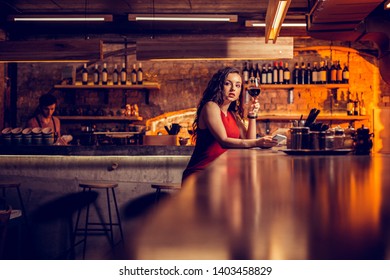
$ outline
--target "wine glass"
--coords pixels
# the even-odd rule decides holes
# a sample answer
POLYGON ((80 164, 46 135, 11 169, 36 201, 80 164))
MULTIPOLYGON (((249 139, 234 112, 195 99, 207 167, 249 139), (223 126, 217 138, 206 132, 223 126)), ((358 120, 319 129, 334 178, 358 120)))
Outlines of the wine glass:
POLYGON ((252 87, 253 88, 248 88, 248 94, 254 98, 255 98, 261 93, 261 89, 260 88, 252 87))

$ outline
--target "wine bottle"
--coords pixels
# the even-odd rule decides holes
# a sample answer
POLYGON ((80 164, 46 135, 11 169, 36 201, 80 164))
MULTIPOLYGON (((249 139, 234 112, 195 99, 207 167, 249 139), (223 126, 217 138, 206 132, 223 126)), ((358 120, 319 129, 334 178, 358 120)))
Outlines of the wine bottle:
POLYGON ((349 69, 347 65, 348 64, 344 64, 344 66, 342 74, 342 82, 346 84, 350 83, 349 82, 349 69))
POLYGON ((312 74, 312 78, 311 79, 313 84, 317 84, 318 82, 318 73, 317 62, 314 62, 312 74))
POLYGON ((358 93, 356 93, 356 98, 353 102, 354 104, 354 108, 353 112, 355 116, 358 116, 359 114, 360 108, 359 104, 360 105, 359 99, 358 97, 358 93))
POLYGON ((283 73, 283 82, 284 84, 288 84, 290 83, 291 75, 290 71, 288 67, 288 63, 286 61, 283 73))
POLYGON ((336 71, 336 83, 342 83, 343 81, 343 71, 340 64, 340 61, 337 62, 336 71))
POLYGON ((301 65, 299 72, 299 83, 302 84, 306 84, 305 82, 305 78, 307 73, 306 72, 306 67, 304 62, 302 62, 301 65))
POLYGON ((108 80, 108 76, 107 65, 106 63, 103 63, 102 76, 102 83, 103 85, 107 85, 108 80))
POLYGON ((119 80, 119 72, 117 68, 117 64, 114 65, 114 70, 112 76, 113 84, 116 85, 118 84, 119 80))
POLYGON ((295 63, 295 66, 293 72, 293 84, 299 84, 299 74, 300 74, 298 63, 295 63))
POLYGON ((277 84, 278 82, 278 72, 277 63, 278 62, 274 61, 272 71, 273 75, 272 73, 272 82, 273 84, 277 84))
POLYGON ((307 66, 305 81, 306 84, 312 84, 312 71, 310 63, 308 63, 307 66))
POLYGON ((273 73, 271 68, 271 64, 268 65, 267 74, 267 84, 272 84, 273 73))
POLYGON ((267 84, 267 74, 266 67, 263 63, 261 74, 261 84, 267 84))
POLYGON ((281 61, 279 62, 278 73, 278 82, 279 84, 283 84, 284 82, 284 73, 283 62, 281 61))
POLYGON ((323 61, 320 62, 320 67, 319 71, 320 75, 319 83, 322 84, 326 84, 327 80, 327 72, 325 66, 325 62, 323 61))
POLYGON ((120 81, 122 85, 126 85, 127 81, 127 75, 126 64, 124 63, 122 63, 122 68, 120 74, 120 81))
POLYGON ((259 84, 261 83, 261 72, 258 66, 258 63, 256 63, 255 74, 255 83, 256 81, 258 85, 259 84))
POLYGON ((84 63, 84 66, 82 70, 82 83, 83 85, 87 85, 88 83, 88 74, 87 65, 88 64, 84 63))
POLYGON ((139 63, 139 66, 137 72, 137 84, 141 85, 142 83, 143 85, 143 76, 142 63, 139 63))
POLYGON ((133 67, 131 73, 131 84, 133 85, 137 84, 137 75, 136 64, 133 64, 133 67))
POLYGON ((337 70, 335 65, 334 62, 331 66, 330 71, 330 83, 335 84, 337 80, 337 70))
POLYGON ((242 73, 245 85, 246 84, 248 84, 249 80, 249 70, 247 66, 247 61, 246 63, 245 61, 244 66, 242 73))
POLYGON ((98 66, 99 65, 95 64, 95 69, 93 73, 93 81, 95 85, 98 85, 100 80, 100 75, 99 71, 98 66))
POLYGON ((348 90, 347 98, 347 102, 346 107, 347 115, 353 115, 354 107, 354 106, 353 102, 351 98, 351 94, 348 90))

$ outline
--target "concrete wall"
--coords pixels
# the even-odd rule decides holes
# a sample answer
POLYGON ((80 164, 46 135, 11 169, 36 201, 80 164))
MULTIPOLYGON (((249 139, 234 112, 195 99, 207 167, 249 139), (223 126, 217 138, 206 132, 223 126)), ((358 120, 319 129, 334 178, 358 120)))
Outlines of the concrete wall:
MULTIPOLYGON (((116 190, 119 206, 126 236, 130 237, 131 233, 135 229, 133 225, 135 219, 147 212, 148 208, 154 204, 154 190, 150 187, 152 182, 159 182, 180 183, 182 173, 189 159, 189 156, 116 156, 93 157, 72 156, 0 156, 0 181, 16 181, 21 182, 21 189, 30 222, 30 227, 28 231, 28 244, 31 253, 26 258, 39 259, 50 259, 61 258, 61 254, 69 247, 70 239, 70 224, 74 223, 75 215, 72 203, 62 203, 82 190, 78 187, 78 182, 85 180, 99 180, 116 182, 120 185, 116 190), (110 171, 113 163, 118 165, 117 169, 110 171), (42 210, 50 212, 42 216, 42 210), (73 221, 67 219, 73 216, 73 221)), ((18 207, 16 192, 7 192, 11 206, 18 207)), ((100 209, 105 201, 104 193, 100 193, 97 204, 100 209)))

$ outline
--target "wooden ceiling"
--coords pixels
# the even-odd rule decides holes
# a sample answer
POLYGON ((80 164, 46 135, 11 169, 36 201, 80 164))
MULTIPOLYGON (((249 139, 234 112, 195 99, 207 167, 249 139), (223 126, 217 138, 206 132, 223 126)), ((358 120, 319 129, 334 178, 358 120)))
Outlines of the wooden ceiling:
MULTIPOLYGON (((41 37, 58 39, 70 36, 85 36, 98 37, 103 35, 110 37, 162 35, 166 34, 175 35, 198 34, 211 35, 215 34, 231 36, 264 35, 264 29, 252 28, 245 27, 245 20, 264 20, 269 0, 248 0, 244 1, 236 0, 108 0, 26 0, 1 0, 0 5, 0 27, 8 33, 9 39, 14 40, 41 37), (233 14, 238 16, 238 23, 232 23, 151 23, 129 22, 126 16, 130 14, 149 13, 200 14, 233 14), (77 14, 81 15, 92 14, 108 14, 113 15, 113 21, 106 23, 19 23, 6 21, 9 15, 25 15, 27 14, 51 14, 56 15, 77 14)), ((308 0, 292 0, 287 16, 287 20, 294 21, 305 21, 305 15, 308 11, 308 0)), ((293 34, 304 35, 305 31, 302 27, 299 31, 282 30, 282 35, 287 35, 293 34)))

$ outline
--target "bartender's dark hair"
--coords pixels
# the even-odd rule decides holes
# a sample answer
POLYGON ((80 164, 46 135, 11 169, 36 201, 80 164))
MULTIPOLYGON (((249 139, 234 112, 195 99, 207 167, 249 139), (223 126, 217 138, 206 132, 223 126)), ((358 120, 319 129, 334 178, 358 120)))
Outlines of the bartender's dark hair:
MULTIPOLYGON (((229 74, 234 73, 240 74, 240 70, 236 68, 232 67, 225 67, 216 72, 211 79, 203 93, 203 96, 197 108, 196 116, 192 126, 193 126, 193 132, 192 139, 194 143, 196 139, 200 113, 202 109, 207 102, 212 101, 218 104, 219 106, 223 104, 224 100, 224 84, 229 74)), ((228 111, 231 111, 235 117, 241 120, 243 116, 243 110, 238 101, 234 101, 229 105, 228 111)), ((243 92, 243 86, 240 91, 243 92)))
POLYGON ((39 98, 39 106, 42 107, 46 107, 57 103, 57 99, 54 95, 50 93, 47 93, 43 95, 39 98))

